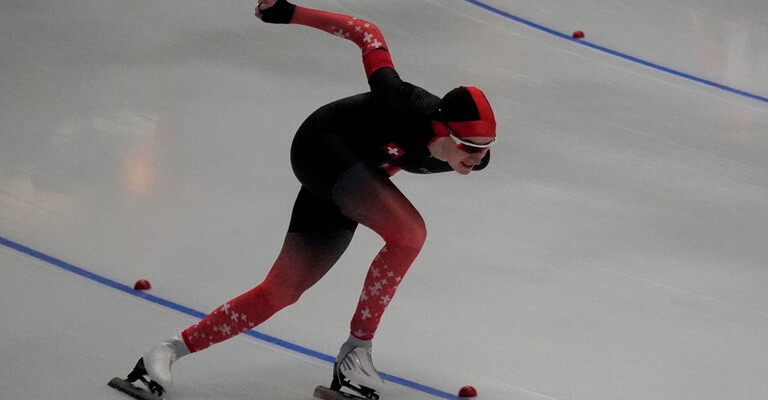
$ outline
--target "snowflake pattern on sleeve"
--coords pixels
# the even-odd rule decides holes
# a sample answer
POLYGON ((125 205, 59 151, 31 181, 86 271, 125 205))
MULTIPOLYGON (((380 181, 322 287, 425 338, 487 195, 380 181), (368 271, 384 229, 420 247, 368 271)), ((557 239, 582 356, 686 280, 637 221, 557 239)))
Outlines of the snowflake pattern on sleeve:
POLYGON ((291 23, 313 27, 324 31, 335 36, 349 40, 356 44, 360 48, 364 55, 376 49, 382 48, 386 49, 386 44, 383 35, 377 26, 370 22, 360 19, 354 17, 301 7, 297 7, 297 12, 291 23))
POLYGON ((341 14, 297 6, 291 23, 312 27, 326 32, 333 35, 353 42, 361 49, 366 73, 369 78, 375 70, 384 67, 393 67, 392 61, 383 34, 376 25, 368 21, 341 14))
POLYGON ((403 277, 410 266, 410 262, 403 262, 403 260, 412 260, 419 250, 402 246, 385 246, 378 254, 369 269, 356 311, 351 323, 351 333, 358 338, 366 340, 373 337, 378 327, 381 317, 392 300, 403 277))

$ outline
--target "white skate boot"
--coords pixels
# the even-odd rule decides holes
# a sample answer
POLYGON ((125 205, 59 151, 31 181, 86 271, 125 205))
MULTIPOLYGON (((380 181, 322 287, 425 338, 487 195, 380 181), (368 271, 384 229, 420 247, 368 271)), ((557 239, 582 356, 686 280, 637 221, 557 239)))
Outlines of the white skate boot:
POLYGON ((336 372, 343 386, 345 381, 350 384, 353 389, 360 391, 358 388, 367 388, 376 391, 380 391, 384 385, 384 380, 374 366, 372 361, 371 348, 355 347, 345 355, 342 359, 336 366, 336 372))
POLYGON ((145 353, 143 357, 145 369, 150 378, 161 386, 166 390, 172 387, 173 381, 171 369, 173 363, 183 356, 189 354, 189 350, 179 335, 157 344, 145 353))
POLYGON ((126 393, 137 399, 144 400, 151 400, 162 399, 165 391, 171 387, 173 382, 171 372, 171 366, 179 358, 190 353, 186 345, 178 335, 152 347, 137 363, 126 379, 114 378, 108 383, 109 386, 126 393), (146 389, 132 385, 138 381, 142 382, 146 389))
POLYGON ((334 367, 333 379, 330 388, 318 387, 315 391, 315 397, 328 400, 348 399, 352 398, 366 400, 379 400, 378 392, 384 387, 384 380, 374 366, 371 357, 371 342, 350 337, 348 341, 342 346, 334 367), (353 396, 340 393, 342 388, 348 388, 361 396, 353 396))

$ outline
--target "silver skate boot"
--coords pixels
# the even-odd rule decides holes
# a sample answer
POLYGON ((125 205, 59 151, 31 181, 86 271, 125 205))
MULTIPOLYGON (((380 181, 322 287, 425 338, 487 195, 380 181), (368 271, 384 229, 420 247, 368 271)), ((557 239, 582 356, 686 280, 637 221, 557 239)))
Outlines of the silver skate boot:
POLYGON ((339 391, 342 387, 346 387, 358 393, 367 399, 376 400, 379 398, 377 391, 381 391, 384 385, 384 380, 374 366, 372 361, 371 354, 372 345, 370 341, 364 341, 350 336, 347 342, 342 346, 336 362, 334 366, 334 377, 331 389, 339 391))

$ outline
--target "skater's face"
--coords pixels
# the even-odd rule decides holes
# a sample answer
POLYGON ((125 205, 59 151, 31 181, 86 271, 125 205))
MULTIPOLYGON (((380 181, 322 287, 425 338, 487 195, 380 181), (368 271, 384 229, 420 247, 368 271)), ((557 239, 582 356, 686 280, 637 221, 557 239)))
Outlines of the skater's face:
POLYGON ((482 160, 489 150, 490 146, 494 139, 486 137, 472 137, 459 139, 453 138, 457 145, 452 148, 447 160, 450 166, 459 174, 466 175, 470 173, 474 167, 480 164, 482 160))
POLYGON ((466 175, 470 173, 474 167, 480 164, 495 140, 495 135, 477 136, 475 135, 464 137, 459 136, 444 120, 438 121, 433 121, 432 126, 438 136, 443 136, 445 145, 449 147, 444 155, 444 160, 459 174, 466 175))

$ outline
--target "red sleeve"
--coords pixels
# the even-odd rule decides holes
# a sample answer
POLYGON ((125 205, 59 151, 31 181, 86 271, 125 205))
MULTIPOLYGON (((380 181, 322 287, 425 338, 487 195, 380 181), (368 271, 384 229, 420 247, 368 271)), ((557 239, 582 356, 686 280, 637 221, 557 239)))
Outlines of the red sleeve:
POLYGON ((382 33, 376 25, 370 22, 345 15, 298 6, 296 6, 290 23, 312 27, 351 41, 357 45, 362 51, 363 63, 368 78, 377 70, 384 67, 394 67, 382 33))

